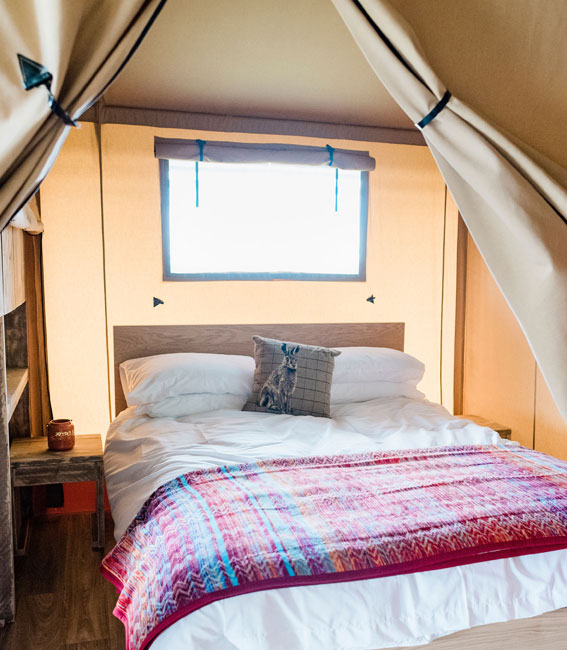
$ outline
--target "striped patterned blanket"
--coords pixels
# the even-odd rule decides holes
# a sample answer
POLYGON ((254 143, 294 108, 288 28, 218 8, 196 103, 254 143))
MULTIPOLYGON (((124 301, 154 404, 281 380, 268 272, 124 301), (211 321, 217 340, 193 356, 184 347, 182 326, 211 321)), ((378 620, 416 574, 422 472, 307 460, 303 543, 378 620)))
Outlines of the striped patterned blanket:
POLYGON ((521 447, 471 446, 319 457, 272 460, 193 471, 162 485, 147 501, 118 544, 102 562, 102 573, 117 586, 119 597, 114 613, 125 624, 128 650, 145 649, 160 631, 181 617, 213 601, 252 591, 317 583, 354 580, 433 569, 567 547, 567 463, 521 447))

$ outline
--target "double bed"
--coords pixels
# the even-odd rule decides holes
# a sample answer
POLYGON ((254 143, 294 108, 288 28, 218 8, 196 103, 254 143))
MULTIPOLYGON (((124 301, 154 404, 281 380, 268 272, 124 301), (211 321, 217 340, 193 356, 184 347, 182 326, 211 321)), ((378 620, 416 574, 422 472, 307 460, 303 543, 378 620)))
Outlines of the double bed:
MULTIPOLYGON (((567 649, 567 548, 404 574, 254 591, 211 602, 164 627, 152 641, 152 650, 277 650, 281 648, 300 650, 373 650, 424 645, 429 648, 567 649)), ((114 331, 117 417, 108 431, 105 454, 105 471, 117 542, 122 537, 148 497, 161 486, 185 473, 267 460, 440 448, 448 446, 518 446, 500 439, 494 431, 450 415, 443 407, 424 400, 396 397, 333 405, 330 418, 226 410, 206 412, 179 418, 138 416, 133 406, 127 409, 117 370, 122 361, 153 355, 180 352, 194 352, 253 355, 252 334, 329 347, 369 346, 403 350, 403 323, 363 324, 116 327, 114 331)))

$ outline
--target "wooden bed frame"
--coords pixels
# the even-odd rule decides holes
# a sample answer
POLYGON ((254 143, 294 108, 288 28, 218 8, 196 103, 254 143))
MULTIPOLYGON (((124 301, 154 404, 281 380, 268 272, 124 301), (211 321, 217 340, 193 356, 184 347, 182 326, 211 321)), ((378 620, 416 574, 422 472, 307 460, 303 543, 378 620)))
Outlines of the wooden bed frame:
MULTIPOLYGON (((119 364, 129 359, 158 354, 181 352, 194 352, 253 355, 253 343, 250 337, 255 334, 278 339, 332 347, 345 346, 366 346, 387 347, 400 350, 404 350, 404 323, 340 323, 336 324, 271 324, 249 325, 181 325, 149 326, 114 326, 115 405, 117 414, 126 407, 119 376, 119 364)), ((558 610, 530 618, 476 627, 443 637, 425 645, 413 646, 411 650, 567 650, 567 608, 558 610)), ((387 650, 402 650, 402 648, 391 648, 387 650)))
POLYGON ((246 355, 254 356, 253 334, 293 342, 331 347, 336 346, 369 346, 393 348, 404 351, 404 323, 338 323, 331 324, 185 325, 153 326, 114 326, 115 414, 127 407, 119 379, 119 366, 124 360, 159 354, 182 352, 193 352, 246 355))

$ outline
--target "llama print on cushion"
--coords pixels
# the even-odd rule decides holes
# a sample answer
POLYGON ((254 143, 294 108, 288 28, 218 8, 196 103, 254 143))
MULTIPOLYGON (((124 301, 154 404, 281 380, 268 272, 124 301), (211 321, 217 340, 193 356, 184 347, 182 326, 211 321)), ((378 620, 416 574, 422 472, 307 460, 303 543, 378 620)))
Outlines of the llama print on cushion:
POLYGON ((300 349, 300 345, 296 345, 288 349, 285 342, 280 345, 285 357, 277 368, 273 370, 261 390, 259 396, 258 405, 277 412, 291 414, 289 399, 295 390, 297 382, 297 355, 300 349))

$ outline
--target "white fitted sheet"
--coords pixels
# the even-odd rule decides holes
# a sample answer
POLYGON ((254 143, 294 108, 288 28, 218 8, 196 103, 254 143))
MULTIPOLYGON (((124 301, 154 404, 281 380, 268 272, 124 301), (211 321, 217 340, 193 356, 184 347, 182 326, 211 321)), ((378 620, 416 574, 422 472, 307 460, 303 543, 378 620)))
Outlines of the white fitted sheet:
MULTIPOLYGON (((188 615, 161 633, 152 645, 152 650, 362 650, 424 644, 435 638, 474 626, 532 616, 567 606, 567 551, 562 550, 420 573, 342 583, 323 584, 256 592, 214 602, 188 615)), ((338 405, 332 409, 332 419, 234 411, 220 411, 176 419, 135 416, 132 408, 126 410, 110 425, 105 450, 105 472, 117 540, 122 534, 148 496, 159 486, 178 475, 198 468, 270 458, 334 454, 376 450, 420 448, 456 444, 516 444, 501 440, 495 432, 450 415, 443 407, 425 401, 402 398, 382 398, 363 403, 338 405)))

